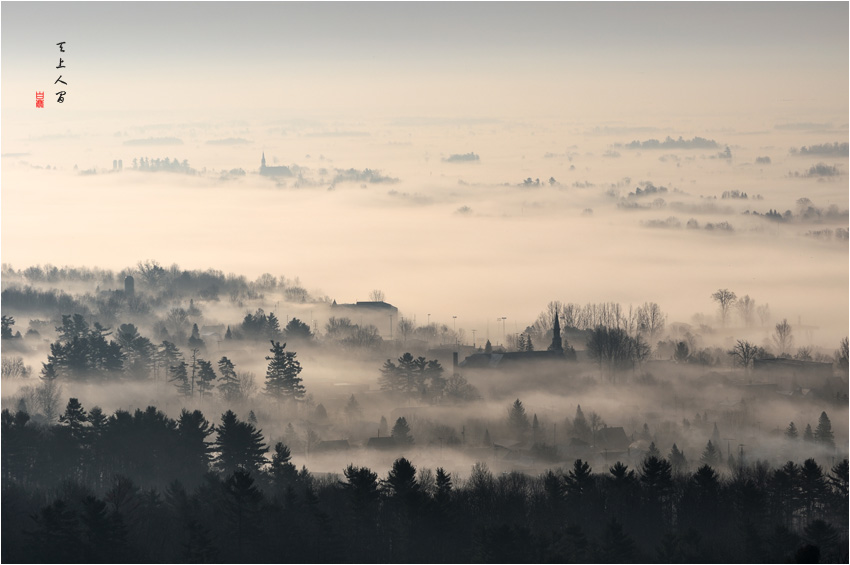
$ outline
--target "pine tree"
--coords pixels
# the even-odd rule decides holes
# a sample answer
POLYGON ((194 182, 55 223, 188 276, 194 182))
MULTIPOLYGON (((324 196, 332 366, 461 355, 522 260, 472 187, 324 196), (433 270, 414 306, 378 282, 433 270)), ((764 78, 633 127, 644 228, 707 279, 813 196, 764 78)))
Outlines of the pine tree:
POLYGON ((380 420, 378 433, 380 437, 386 437, 389 431, 387 419, 382 415, 380 420))
POLYGON ((344 409, 347 418, 351 420, 359 419, 362 415, 362 410, 354 395, 352 394, 349 400, 344 409))
POLYGON ((289 448, 281 442, 277 442, 274 448, 275 450, 272 460, 270 471, 273 480, 276 486, 281 490, 295 482, 298 475, 295 465, 291 463, 291 453, 289 448))
POLYGON ((714 468, 718 466, 720 462, 720 454, 717 449, 714 445, 711 440, 709 440, 703 453, 700 459, 701 463, 708 465, 714 468))
POLYGON ((410 429, 405 417, 399 417, 396 422, 392 430, 391 435, 397 443, 404 444, 413 444, 414 440, 410 433, 410 429))
POLYGON ((530 351, 528 352, 534 351, 534 346, 532 342, 531 334, 527 334, 526 340, 525 343, 525 351, 530 351))
POLYGON ((191 393, 191 387, 189 382, 187 369, 188 365, 185 361, 180 361, 178 364, 170 366, 169 371, 170 375, 169 382, 174 383, 179 393, 184 396, 189 396, 191 393))
POLYGON ((264 455, 269 449, 264 443, 262 432, 249 423, 239 421, 237 417, 232 411, 228 410, 221 418, 222 423, 217 428, 218 435, 215 444, 215 448, 218 454, 215 460, 216 467, 220 469, 225 475, 229 475, 240 468, 253 473, 266 463, 264 455))
POLYGON ((199 369, 198 373, 199 381, 198 386, 201 398, 215 387, 214 381, 218 378, 217 377, 212 366, 212 362, 199 359, 198 361, 199 369))
POLYGON ((220 383, 218 387, 221 394, 227 402, 232 402, 238 399, 240 394, 239 378, 236 373, 234 364, 228 358, 223 356, 218 362, 218 366, 221 374, 220 383))
POLYGON ((194 322, 190 338, 188 340, 187 344, 189 348, 194 349, 202 349, 206 346, 202 338, 201 340, 197 323, 194 322))
POLYGON ((677 475, 685 473, 687 470, 687 461, 683 452, 679 450, 676 444, 674 442, 669 457, 673 473, 677 475))
POLYGON ((232 334, 230 326, 228 324, 224 338, 225 340, 229 340, 232 339, 232 334))
POLYGON ((574 436, 585 441, 589 441, 591 439, 592 433, 580 405, 578 404, 575 417, 572 422, 573 426, 573 432, 574 436))
POLYGON ((302 380, 299 376, 301 369, 300 363, 295 358, 295 353, 283 351, 286 345, 279 342, 271 341, 272 346, 271 350, 272 356, 264 357, 269 363, 266 376, 266 393, 278 400, 287 399, 299 400, 305 396, 305 387, 301 384, 302 380))
POLYGON ((661 458, 661 455, 653 440, 650 444, 647 452, 646 457, 650 457, 661 458))
POLYGON ((786 429, 784 436, 788 439, 794 441, 798 440, 798 432, 793 420, 786 429))
POLYGON ((809 442, 814 442, 815 440, 810 424, 807 424, 805 429, 804 431, 803 440, 809 442))
POLYGON ((819 418, 819 422, 814 434, 814 438, 816 442, 823 444, 828 447, 834 449, 835 445, 834 438, 830 421, 826 413, 823 411, 819 418))
POLYGON ((525 409, 522 403, 518 398, 508 410, 508 425, 518 440, 522 440, 529 429, 530 425, 525 409))
POLYGON ((526 350, 526 343, 525 336, 524 334, 520 334, 517 339, 516 349, 521 352, 526 350))
POLYGON ((86 432, 85 424, 88 420, 86 411, 85 411, 77 398, 70 398, 65 411, 59 418, 60 423, 68 427, 72 438, 78 442, 82 442, 86 432))
POLYGON ((435 498, 437 502, 443 504, 448 501, 452 488, 452 484, 451 475, 445 471, 441 466, 436 469, 436 491, 435 498))
POLYGON ((485 355, 486 354, 491 354, 492 352, 492 346, 490 341, 489 338, 486 342, 484 350, 485 355))
POLYGON ((536 443, 538 441, 539 429, 540 427, 536 412, 533 416, 532 425, 532 429, 533 443, 536 443))

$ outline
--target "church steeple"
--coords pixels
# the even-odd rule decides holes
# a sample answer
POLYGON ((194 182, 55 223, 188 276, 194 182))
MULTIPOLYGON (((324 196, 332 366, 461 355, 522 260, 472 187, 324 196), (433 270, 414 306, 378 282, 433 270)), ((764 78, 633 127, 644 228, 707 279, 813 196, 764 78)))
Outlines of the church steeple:
POLYGON ((551 344, 548 349, 551 351, 563 351, 562 339, 561 336, 559 318, 559 311, 556 310, 554 318, 553 338, 551 344))
POLYGON ((265 168, 266 166, 266 162, 264 154, 264 152, 263 151, 261 163, 261 168, 265 168))

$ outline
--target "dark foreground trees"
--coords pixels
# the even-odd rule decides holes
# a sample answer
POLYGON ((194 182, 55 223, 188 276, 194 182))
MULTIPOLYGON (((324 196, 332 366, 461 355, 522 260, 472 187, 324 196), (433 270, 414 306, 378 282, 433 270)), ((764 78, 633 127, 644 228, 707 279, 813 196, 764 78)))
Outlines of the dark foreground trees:
POLYGON ((593 469, 591 463, 579 459, 566 469, 552 469, 537 477, 516 472, 495 474, 479 462, 467 476, 457 477, 440 468, 434 473, 408 458, 398 458, 387 470, 350 465, 337 476, 326 477, 295 470, 288 447, 278 442, 270 459, 260 431, 228 411, 215 429, 200 412, 185 411, 174 421, 155 408, 106 415, 73 401, 68 404, 60 424, 35 426, 24 413, 2 413, 2 561, 7 562, 296 562, 578 562, 601 563, 658 562, 789 562, 817 554, 822 562, 847 562, 847 459, 825 469, 813 459, 772 469, 759 462, 741 466, 733 474, 704 463, 694 472, 677 472, 666 458, 652 454, 634 469, 618 462, 605 469, 593 469))

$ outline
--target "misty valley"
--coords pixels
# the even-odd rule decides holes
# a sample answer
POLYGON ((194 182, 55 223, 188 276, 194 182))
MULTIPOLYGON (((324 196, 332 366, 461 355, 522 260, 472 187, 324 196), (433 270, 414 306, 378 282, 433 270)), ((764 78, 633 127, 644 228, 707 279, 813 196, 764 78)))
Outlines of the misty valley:
POLYGON ((768 306, 728 288, 700 298, 716 309, 686 322, 671 320, 661 304, 548 302, 518 333, 509 333, 503 318, 485 335, 468 334, 456 321, 408 316, 379 289, 365 300, 347 303, 309 292, 299 280, 265 274, 255 280, 214 270, 188 270, 147 260, 119 271, 82 267, 3 267, 2 386, 3 560, 17 562, 542 562, 752 562, 820 559, 829 562, 847 561, 847 336, 814 343, 811 327, 773 318, 768 306))
POLYGON ((41 563, 848 563, 850 248, 850 3, 828 2, 31 2, 0 2, 0 147, 0 562, 41 563))

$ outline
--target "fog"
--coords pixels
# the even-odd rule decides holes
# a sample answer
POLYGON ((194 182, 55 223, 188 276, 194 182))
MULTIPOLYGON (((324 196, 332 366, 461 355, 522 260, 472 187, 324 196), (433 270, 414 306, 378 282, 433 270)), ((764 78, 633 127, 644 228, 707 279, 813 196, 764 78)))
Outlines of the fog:
POLYGON ((54 425, 71 397, 108 415, 155 406, 172 419, 197 408, 216 426, 229 408, 262 431, 266 445, 288 444, 294 464, 315 474, 340 473, 350 463, 384 474, 402 454, 422 470, 447 469, 461 485, 479 461, 500 474, 518 470, 532 477, 582 458, 602 473, 618 459, 637 469, 654 445, 665 458, 675 443, 695 471, 710 439, 723 453, 719 473, 734 476, 733 460, 776 466, 813 457, 828 469, 848 456, 848 109, 847 4, 515 4, 435 5, 169 4, 140 6, 3 3, 0 245, 4 318, 2 408, 28 411, 34 425, 54 425), (123 323, 151 342, 135 367, 132 347, 122 342, 113 366, 96 370, 61 358, 63 315, 111 330, 103 342, 116 340, 123 323), (185 361, 231 359, 239 375, 240 393, 180 394, 161 344, 175 343, 185 361), (269 395, 270 342, 285 342, 301 364, 305 397, 291 403, 269 395), (402 393, 387 385, 381 368, 408 353, 441 363, 442 377, 402 393), (597 356, 591 340, 600 331, 621 331, 629 358, 597 356), (68 95, 62 106, 52 96, 57 41, 66 40, 68 95), (415 442, 382 451, 368 447, 369 438, 386 436, 403 416, 415 442), (723 288, 754 301, 747 313, 733 306, 725 320, 714 294, 723 288), (517 399, 540 426, 518 434, 507 414, 517 399), (559 357, 530 363, 515 354, 525 339, 559 357), (628 447, 608 450, 597 437, 600 429, 622 427, 628 447), (802 440, 807 425, 814 431, 827 413, 835 442, 802 440), (373 313, 343 305, 384 301, 397 309, 373 313), (251 318, 275 315, 280 327, 252 330, 251 318), (660 329, 639 321, 652 305, 662 312, 660 329), (153 18, 187 34, 150 33, 153 18), (32 109, 32 88, 48 92, 44 109, 32 109), (60 385, 51 414, 39 393, 60 385), (554 345, 553 301, 565 341, 554 345), (578 406, 595 427, 589 436, 577 421, 578 406), (745 342, 755 353, 739 364, 734 354, 745 342), (346 439, 351 449, 319 449, 319 445, 346 439), (567 318, 583 309, 610 317, 567 318), (311 335, 285 327, 297 317, 311 335), (135 278, 134 293, 124 291, 128 274, 135 278), (791 339, 783 342, 782 323, 790 325, 791 339), (195 323, 205 343, 191 341, 195 323), (786 432, 793 421, 800 439, 786 432))

